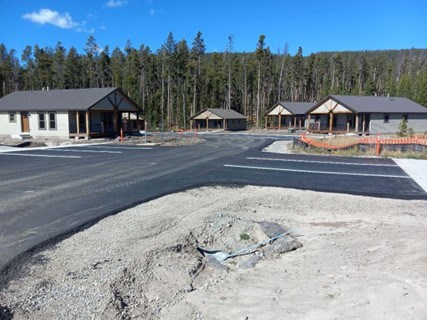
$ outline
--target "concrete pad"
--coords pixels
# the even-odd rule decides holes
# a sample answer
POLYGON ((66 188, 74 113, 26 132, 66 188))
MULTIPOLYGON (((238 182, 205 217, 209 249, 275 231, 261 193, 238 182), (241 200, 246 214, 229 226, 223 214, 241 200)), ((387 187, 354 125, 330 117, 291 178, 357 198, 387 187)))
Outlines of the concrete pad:
POLYGON ((427 160, 409 159, 401 159, 393 158, 394 162, 400 166, 412 179, 416 182, 427 192, 427 160))

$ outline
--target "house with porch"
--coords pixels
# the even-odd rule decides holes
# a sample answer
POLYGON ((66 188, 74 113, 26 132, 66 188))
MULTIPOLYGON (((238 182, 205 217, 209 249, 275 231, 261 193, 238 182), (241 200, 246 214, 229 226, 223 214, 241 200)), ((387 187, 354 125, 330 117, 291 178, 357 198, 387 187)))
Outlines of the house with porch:
POLYGON ((91 88, 89 89, 73 89, 26 91, 16 91, 0 99, 0 135, 8 135, 15 138, 34 137, 81 138, 87 139, 96 137, 117 136, 122 128, 126 132, 137 131, 141 130, 142 109, 119 88, 91 88), (131 118, 137 120, 132 122, 131 118))
POLYGON ((265 118, 265 128, 268 129, 304 129, 306 126, 306 117, 307 111, 313 107, 315 103, 297 102, 278 102, 266 113, 265 118))
POLYGON ((207 108, 197 113, 197 114, 190 118, 191 123, 192 121, 191 127, 196 129, 203 130, 214 130, 216 129, 233 131, 242 130, 246 130, 246 117, 236 111, 231 109, 207 108))
POLYGON ((362 134, 395 133, 399 131, 399 126, 403 118, 407 121, 407 127, 412 128, 414 132, 423 132, 427 131, 427 108, 420 105, 409 99, 401 97, 354 96, 334 95, 330 95, 319 102, 314 104, 307 112, 307 130, 316 133, 353 133, 362 134))

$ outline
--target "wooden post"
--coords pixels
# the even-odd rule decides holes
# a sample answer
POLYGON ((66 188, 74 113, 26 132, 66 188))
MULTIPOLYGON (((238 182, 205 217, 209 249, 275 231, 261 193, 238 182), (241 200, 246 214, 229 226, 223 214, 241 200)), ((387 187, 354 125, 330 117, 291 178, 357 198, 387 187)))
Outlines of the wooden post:
POLYGON ((209 122, 209 118, 206 118, 206 131, 208 131, 209 122))
POLYGON ((281 114, 279 112, 279 122, 278 127, 280 130, 281 127, 282 118, 281 120, 281 114))
POLYGON ((86 111, 85 117, 86 119, 85 118, 86 122, 85 120, 86 124, 85 122, 86 126, 86 138, 88 141, 90 134, 90 130, 89 115, 89 111, 86 111))
POLYGON ((226 126, 226 119, 223 119, 223 130, 225 131, 227 129, 226 126))
POLYGON ((115 134, 118 134, 119 133, 118 126, 118 110, 114 110, 114 118, 113 116, 114 128, 115 134))
POLYGON ((136 115, 137 121, 137 129, 139 133, 140 130, 140 124, 139 113, 138 111, 136 115))
POLYGON ((363 114, 362 129, 363 133, 365 130, 365 124, 366 126, 365 121, 366 117, 365 119, 365 114, 363 114))
POLYGON ((268 125, 268 116, 265 116, 265 129, 267 129, 268 125))
POLYGON ((359 130, 359 116, 357 113, 355 116, 355 132, 358 132, 359 130))
POLYGON ((293 116, 294 118, 294 129, 296 129, 296 127, 297 119, 295 115, 293 116))
POLYGON ((329 132, 332 132, 333 124, 333 114, 331 111, 329 115, 330 116, 329 121, 329 132))
POLYGON ((79 115, 79 111, 76 111, 76 123, 77 131, 76 129, 77 137, 80 133, 80 129, 79 126, 80 128, 79 115))
POLYGON ((306 129, 309 130, 310 128, 311 115, 309 113, 307 117, 306 129))
POLYGON ((301 130, 302 126, 302 116, 299 116, 299 127, 301 130))

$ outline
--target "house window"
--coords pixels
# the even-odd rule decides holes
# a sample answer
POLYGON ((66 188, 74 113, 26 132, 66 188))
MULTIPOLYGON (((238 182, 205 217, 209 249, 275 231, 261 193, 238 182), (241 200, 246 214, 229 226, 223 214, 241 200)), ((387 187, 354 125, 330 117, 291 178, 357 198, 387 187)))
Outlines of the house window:
POLYGON ((39 113, 38 116, 39 130, 46 130, 46 117, 45 113, 39 113))
POLYGON ((388 114, 384 114, 383 117, 383 122, 385 123, 389 123, 390 115, 388 114))
POLYGON ((51 112, 49 113, 48 114, 49 126, 49 130, 55 130, 57 129, 56 120, 56 113, 52 112, 51 112))
POLYGON ((408 114, 403 114, 402 116, 402 120, 406 121, 407 123, 408 119, 408 114))
POLYGON ((14 113, 9 113, 9 122, 11 123, 15 123, 16 121, 16 114, 14 113))

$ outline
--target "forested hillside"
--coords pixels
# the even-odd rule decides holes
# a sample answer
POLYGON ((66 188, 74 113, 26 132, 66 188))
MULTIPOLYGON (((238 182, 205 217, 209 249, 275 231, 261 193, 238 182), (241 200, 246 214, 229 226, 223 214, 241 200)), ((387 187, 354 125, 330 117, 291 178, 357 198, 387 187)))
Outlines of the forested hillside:
POLYGON ((20 54, 0 43, 0 97, 16 90, 40 90, 43 86, 52 89, 102 87, 120 87, 144 109, 149 124, 153 127, 188 127, 188 118, 203 108, 232 108, 248 116, 251 124, 262 125, 265 111, 278 101, 316 101, 330 94, 405 96, 427 107, 427 49, 345 52, 323 52, 304 56, 301 46, 293 57, 288 53, 287 46, 275 53, 271 51, 263 34, 254 43, 254 51, 246 53, 233 52, 233 36, 229 37, 223 53, 206 53, 205 44, 200 31, 190 45, 184 40, 176 41, 171 32, 161 48, 155 51, 144 45, 134 46, 129 40, 123 49, 98 46, 94 37, 90 36, 81 55, 75 47, 66 49, 59 42, 55 48, 41 48, 37 45, 29 46, 20 54))

